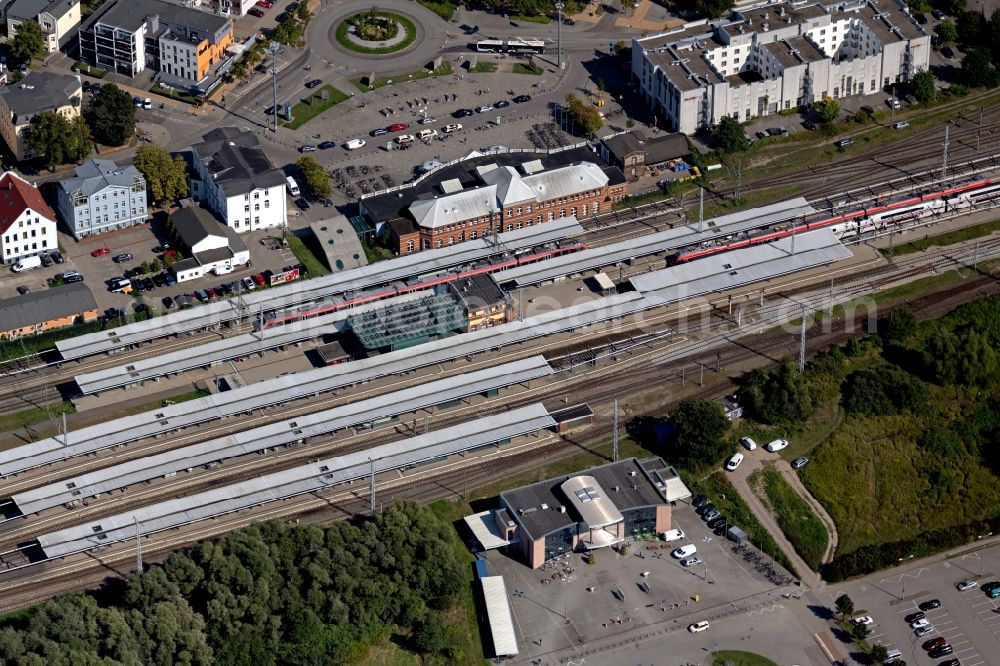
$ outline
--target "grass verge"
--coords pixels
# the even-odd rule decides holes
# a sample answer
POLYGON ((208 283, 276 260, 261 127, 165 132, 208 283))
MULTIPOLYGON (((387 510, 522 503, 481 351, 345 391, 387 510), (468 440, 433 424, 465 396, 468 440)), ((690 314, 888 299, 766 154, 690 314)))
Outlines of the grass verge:
POLYGON ((672 198, 673 194, 669 191, 659 190, 629 197, 613 205, 613 210, 625 210, 672 198))
POLYGON ((750 541, 762 552, 772 556, 782 566, 795 575, 798 575, 772 537, 759 522, 750 507, 743 501, 738 492, 722 471, 717 471, 706 478, 698 480, 687 480, 687 484, 694 494, 705 494, 721 513, 729 518, 732 524, 741 528, 747 535, 750 541))
POLYGON ((757 654, 743 651, 731 650, 726 650, 722 651, 717 651, 712 653, 712 666, 778 666, 775 662, 757 654))
POLYGON ((286 238, 289 248, 293 253, 298 261, 304 265, 308 271, 310 277, 314 277, 326 275, 330 273, 330 269, 318 258, 314 252, 307 247, 304 241, 294 234, 289 234, 286 238))
POLYGON ((9 433, 47 421, 51 418, 64 414, 71 414, 76 412, 75 406, 68 400, 42 407, 34 407, 24 410, 0 416, 0 431, 9 433))
POLYGON ((418 0, 419 4, 435 13, 442 19, 447 21, 451 20, 456 10, 456 6, 454 3, 446 1, 440 2, 436 2, 429 0, 418 0))
POLYGON ((549 24, 552 19, 547 16, 537 16, 531 15, 515 14, 508 17, 510 21, 525 22, 544 24, 549 24))
POLYGON ((489 73, 496 72, 498 67, 497 63, 488 61, 484 62, 480 62, 469 68, 469 73, 489 73))
POLYGON ((297 129, 314 118, 336 105, 348 99, 348 95, 330 85, 325 85, 308 97, 303 99, 292 108, 292 123, 283 122, 282 126, 291 129, 297 129), (329 98, 324 100, 321 95, 325 91, 329 93, 329 98))
POLYGON ((100 68, 92 67, 81 61, 76 62, 74 67, 76 71, 84 75, 99 79, 105 78, 109 72, 100 68))
POLYGON ((390 18, 401 24, 406 35, 402 41, 394 45, 380 48, 373 48, 362 46, 352 41, 348 36, 349 18, 342 21, 337 28, 335 37, 339 44, 349 50, 359 53, 371 55, 383 55, 397 53, 406 49, 416 40, 417 30, 413 22, 401 15, 390 12, 378 11, 379 16, 390 18))
POLYGON ((544 69, 542 67, 535 65, 530 65, 522 63, 515 63, 512 68, 512 72, 519 74, 540 75, 544 73, 544 69))
MULTIPOLYGON (((1000 220, 991 221, 955 230, 938 235, 928 236, 921 240, 913 241, 897 245, 893 249, 892 254, 896 256, 910 254, 922 251, 931 247, 946 246, 991 235, 1000 230, 1000 220)), ((879 251, 885 256, 889 256, 889 248, 883 248, 879 251)))
POLYGON ((369 264, 388 259, 396 257, 392 250, 380 245, 374 245, 367 243, 362 243, 367 260, 369 264))
POLYGON ((770 507, 782 531, 802 558, 814 571, 819 569, 828 544, 828 534, 826 528, 808 505, 778 472, 770 467, 751 474, 750 481, 755 490, 770 507))
POLYGON ((197 388, 187 392, 176 395, 162 401, 163 404, 170 403, 176 404, 190 401, 209 396, 210 392, 206 389, 197 388))
POLYGON ((360 91, 365 92, 389 85, 436 76, 444 76, 451 75, 453 71, 451 64, 446 62, 442 64, 439 68, 432 70, 421 70, 411 73, 390 78, 378 78, 370 85, 362 78, 351 80, 360 91))
POLYGON ((198 99, 190 94, 184 93, 171 89, 163 87, 158 84, 154 84, 149 90, 151 93, 193 105, 197 103, 198 99))

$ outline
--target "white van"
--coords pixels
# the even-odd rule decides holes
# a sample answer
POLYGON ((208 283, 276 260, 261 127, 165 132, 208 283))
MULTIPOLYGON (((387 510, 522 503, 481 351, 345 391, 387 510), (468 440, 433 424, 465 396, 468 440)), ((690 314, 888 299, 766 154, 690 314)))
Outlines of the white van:
POLYGON ((213 273, 218 276, 231 273, 235 270, 231 265, 218 265, 213 269, 213 273))
POLYGON ((25 257, 15 264, 11 269, 15 272, 22 272, 34 269, 40 267, 42 264, 40 256, 32 256, 30 257, 25 257))
POLYGON ((890 663, 898 661, 902 659, 902 654, 900 650, 895 648, 887 651, 886 663, 890 663))
POLYGON ((352 139, 347 141, 344 145, 345 149, 349 150, 353 150, 361 148, 365 146, 366 142, 362 139, 352 139))
POLYGON ((286 179, 286 184, 289 194, 296 197, 300 196, 300 191, 296 181, 295 181, 293 177, 289 176, 286 179))
POLYGON ((744 437, 740 439, 740 443, 748 450, 753 451, 757 448, 757 444, 752 438, 748 437, 744 437))
POLYGON ((671 552, 671 556, 677 559, 683 559, 695 554, 697 550, 695 545, 691 544, 687 545, 676 549, 671 552))
POLYGON ((787 440, 782 439, 778 439, 769 443, 765 446, 765 450, 769 452, 776 452, 786 448, 788 444, 787 440))

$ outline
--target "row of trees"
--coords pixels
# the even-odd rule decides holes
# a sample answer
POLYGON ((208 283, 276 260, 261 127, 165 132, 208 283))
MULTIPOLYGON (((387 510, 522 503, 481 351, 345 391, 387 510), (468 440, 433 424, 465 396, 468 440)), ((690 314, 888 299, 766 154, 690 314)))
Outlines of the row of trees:
POLYGON ((270 40, 293 46, 298 46, 304 43, 306 31, 312 15, 308 8, 308 3, 302 1, 294 12, 286 13, 275 27, 270 36, 270 40))
POLYGON ((731 445, 726 438, 730 428, 730 423, 721 406, 714 401, 702 400, 684 400, 665 418, 637 419, 629 424, 629 431, 632 436, 642 441, 652 450, 662 450, 664 458, 688 471, 701 470, 717 466, 730 450, 731 445))
MULTIPOLYGON (((555 8, 556 0, 473 0, 466 5, 471 9, 481 10, 506 15, 545 16, 555 17, 557 13, 555 8)), ((574 0, 565 0, 561 15, 569 16, 580 12, 580 5, 574 0)))
POLYGON ((966 85, 972 87, 994 87, 1000 84, 1000 28, 1000 10, 995 10, 988 20, 980 11, 966 11, 956 12, 956 37, 964 46, 966 53, 961 66, 960 79, 966 85))
POLYGON ((464 584, 463 569, 451 546, 451 527, 414 503, 394 505, 376 519, 321 527, 292 527, 279 523, 260 524, 170 556, 163 565, 130 577, 121 593, 100 595, 68 594, 43 603, 23 620, 0 627, 0 662, 17 666, 77 666, 81 664, 128 664, 152 666, 217 666, 256 664, 347 664, 364 659, 368 645, 388 632, 391 626, 407 628, 409 648, 435 653, 448 662, 465 659, 454 651, 456 628, 443 623, 439 610, 448 608, 464 584))

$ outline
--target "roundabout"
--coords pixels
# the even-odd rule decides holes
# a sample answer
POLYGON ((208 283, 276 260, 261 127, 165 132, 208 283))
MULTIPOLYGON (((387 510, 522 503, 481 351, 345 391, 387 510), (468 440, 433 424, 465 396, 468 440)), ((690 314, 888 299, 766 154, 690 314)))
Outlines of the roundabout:
POLYGON ((417 24, 409 18, 398 13, 379 10, 373 7, 370 10, 356 13, 342 19, 336 24, 335 37, 336 42, 340 47, 362 55, 394 55, 407 49, 415 42, 418 36, 417 24))

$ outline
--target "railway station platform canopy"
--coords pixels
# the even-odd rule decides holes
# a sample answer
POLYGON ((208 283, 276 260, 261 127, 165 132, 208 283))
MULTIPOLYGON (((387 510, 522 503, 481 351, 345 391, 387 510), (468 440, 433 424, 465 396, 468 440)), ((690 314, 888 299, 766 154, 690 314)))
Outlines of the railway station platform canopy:
MULTIPOLYGON (((243 334, 153 357, 133 361, 125 365, 114 366, 93 372, 76 375, 74 379, 82 395, 96 394, 112 389, 126 387, 159 377, 173 375, 197 368, 206 368, 228 360, 246 357, 268 350, 278 348, 342 330, 349 315, 349 311, 337 311, 331 313, 251 333, 243 334)), ((350 312, 355 313, 386 307, 384 302, 373 302, 355 306, 350 312)), ((393 301, 399 303, 422 298, 424 294, 414 292, 394 297, 393 301)))
POLYGON ((580 274, 635 259, 707 243, 714 243, 729 236, 739 236, 755 229, 771 226, 806 216, 816 212, 804 198, 797 198, 706 220, 702 225, 696 222, 594 248, 504 270, 494 274, 498 283, 521 287, 547 282, 569 275, 580 274))
POLYGON ((495 237, 465 242, 455 246, 428 250, 329 275, 272 288, 242 293, 243 308, 235 297, 100 332, 78 336, 57 342, 55 346, 63 359, 72 360, 98 354, 105 354, 156 339, 217 326, 230 321, 251 319, 259 313, 280 310, 323 299, 332 295, 360 291, 373 287, 440 272, 458 266, 482 261, 502 252, 513 252, 582 235, 583 230, 576 218, 570 217, 499 234, 495 237))
POLYGON ((630 282, 649 302, 657 306, 670 304, 686 299, 725 291, 828 264, 852 256, 851 251, 846 248, 828 228, 779 239, 773 242, 710 256, 631 278, 630 282))
POLYGON ((493 656, 499 658, 510 656, 515 656, 519 653, 504 578, 500 576, 488 576, 480 579, 493 656))
POLYGON ((147 535, 199 522, 276 501, 310 493, 321 493, 336 486, 384 472, 396 470, 496 444, 521 436, 533 434, 556 425, 542 404, 536 403, 524 407, 481 418, 404 440, 278 472, 185 497, 160 502, 39 536, 38 543, 47 558, 58 558, 134 539, 137 523, 142 534, 147 535))
POLYGON ((22 514, 26 515, 93 497, 193 468, 235 457, 261 453, 278 446, 292 446, 307 439, 409 413, 552 375, 553 371, 542 355, 530 358, 438 380, 314 413, 299 416, 122 463, 12 495, 11 499, 22 514))

